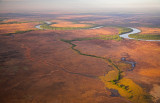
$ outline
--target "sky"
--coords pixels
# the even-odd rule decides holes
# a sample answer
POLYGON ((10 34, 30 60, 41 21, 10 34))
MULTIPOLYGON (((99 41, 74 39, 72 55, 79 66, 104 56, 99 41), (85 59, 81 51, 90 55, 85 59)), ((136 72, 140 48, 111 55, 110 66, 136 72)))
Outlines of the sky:
POLYGON ((105 10, 114 10, 112 11, 121 10, 130 10, 137 11, 135 10, 154 11, 160 11, 160 0, 0 0, 0 11, 35 11, 48 10, 52 10, 77 11, 83 11, 105 10))

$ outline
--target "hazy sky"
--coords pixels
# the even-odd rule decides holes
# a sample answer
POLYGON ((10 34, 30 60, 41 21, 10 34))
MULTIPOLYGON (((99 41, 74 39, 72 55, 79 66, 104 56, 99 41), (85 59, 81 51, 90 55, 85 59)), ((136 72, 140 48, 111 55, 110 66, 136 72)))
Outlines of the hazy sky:
POLYGON ((160 0, 0 0, 0 10, 34 10, 32 11, 41 10, 106 10, 116 10, 120 9, 127 10, 160 10, 160 0))

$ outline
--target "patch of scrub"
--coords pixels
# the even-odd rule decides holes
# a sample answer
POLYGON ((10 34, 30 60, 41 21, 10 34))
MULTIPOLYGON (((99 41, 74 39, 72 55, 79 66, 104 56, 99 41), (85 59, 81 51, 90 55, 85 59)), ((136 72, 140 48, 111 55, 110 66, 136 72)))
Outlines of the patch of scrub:
POLYGON ((122 27, 118 27, 119 29, 119 35, 132 32, 133 30, 130 28, 122 27))
MULTIPOLYGON (((123 97, 124 97, 129 100, 133 102, 134 103, 150 103, 151 97, 138 85, 134 83, 131 79, 123 78, 118 81, 113 80, 109 79, 112 81, 108 81, 107 77, 110 77, 108 76, 100 76, 99 78, 104 82, 106 87, 109 89, 119 90, 118 91, 118 93, 123 97)), ((109 75, 111 74, 106 74, 109 75)))
POLYGON ((103 79, 106 81, 110 81, 118 79, 117 78, 117 76, 119 72, 114 70, 113 70, 111 71, 110 71, 105 75, 103 79))
POLYGON ((159 40, 160 42, 160 35, 156 35, 148 34, 132 34, 128 36, 131 38, 132 38, 140 40, 159 40))

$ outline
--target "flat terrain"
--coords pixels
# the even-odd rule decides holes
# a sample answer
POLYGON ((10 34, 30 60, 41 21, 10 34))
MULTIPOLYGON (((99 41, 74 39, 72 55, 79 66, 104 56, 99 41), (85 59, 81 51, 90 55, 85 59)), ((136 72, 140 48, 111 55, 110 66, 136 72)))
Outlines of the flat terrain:
POLYGON ((33 30, 37 29, 33 26, 37 25, 37 23, 21 23, 19 24, 1 24, 0 27, 0 34, 14 33, 18 31, 23 31, 29 30, 33 30))
POLYGON ((56 27, 84 27, 89 26, 91 25, 83 24, 78 24, 67 21, 57 20, 53 20, 51 21, 56 23, 51 25, 51 26, 56 27))
POLYGON ((125 27, 132 26, 142 30, 141 34, 160 34, 159 27, 147 29, 150 27, 143 26, 140 24, 146 24, 150 26, 155 24, 151 19, 145 18, 143 22, 137 18, 146 17, 138 14, 126 16, 119 15, 119 20, 117 15, 95 15, 91 14, 85 15, 59 15, 54 14, 53 16, 46 16, 45 20, 42 16, 36 15, 32 17, 16 17, 10 20, 9 18, 5 21, 1 21, 0 28, 0 103, 160 103, 160 68, 159 70, 160 63, 160 42, 153 41, 151 42, 146 41, 130 40, 121 38, 117 35, 127 31, 125 27), (105 27, 94 29, 61 30, 39 30, 34 26, 45 23, 43 21, 51 21, 53 24, 49 26, 58 27, 83 27, 87 25, 94 25, 103 26, 105 27), (115 22, 109 26, 111 20, 115 22), (135 63, 134 67, 130 63, 135 63), (11 24, 12 21, 16 21, 15 23, 11 24), (9 35, 4 35, 8 33, 12 33, 9 35), (125 60, 121 59, 125 57, 125 60), (28 31, 33 30, 35 31, 28 31))

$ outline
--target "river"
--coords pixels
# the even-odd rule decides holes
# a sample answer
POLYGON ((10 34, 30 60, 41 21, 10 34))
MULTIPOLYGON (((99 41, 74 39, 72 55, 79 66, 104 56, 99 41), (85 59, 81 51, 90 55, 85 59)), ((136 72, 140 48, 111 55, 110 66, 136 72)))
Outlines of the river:
MULTIPOLYGON (((132 34, 140 33, 142 31, 140 30, 135 28, 129 27, 127 27, 133 30, 132 32, 126 33, 119 35, 120 37, 128 39, 136 39, 134 38, 130 38, 129 35, 132 34)), ((137 39, 135 40, 148 41, 160 41, 160 40, 149 40, 141 39, 137 39)))
MULTIPOLYGON (((131 27, 127 27, 133 30, 131 31, 133 32, 126 33, 119 35, 120 37, 128 39, 136 39, 134 38, 130 38, 129 35, 132 34, 140 33, 142 31, 136 28, 131 27)), ((103 27, 105 26, 96 26, 98 27, 93 27, 87 29, 98 29, 103 27)), ((141 39, 137 39, 135 40, 148 41, 160 41, 160 40, 149 40, 141 39)), ((37 29, 44 29, 40 27, 42 26, 41 25, 43 24, 40 24, 35 26, 37 29)), ((47 21, 44 22, 49 25, 52 24, 51 22, 47 21)), ((82 30, 84 29, 79 29, 82 30)))
MULTIPOLYGON (((44 29, 40 27, 42 26, 41 25, 43 24, 40 24, 35 26, 37 29, 44 29)), ((49 25, 53 23, 52 22, 46 21, 44 22, 49 25)))

